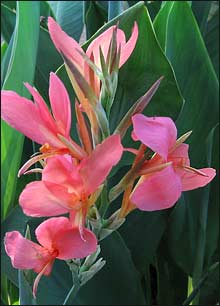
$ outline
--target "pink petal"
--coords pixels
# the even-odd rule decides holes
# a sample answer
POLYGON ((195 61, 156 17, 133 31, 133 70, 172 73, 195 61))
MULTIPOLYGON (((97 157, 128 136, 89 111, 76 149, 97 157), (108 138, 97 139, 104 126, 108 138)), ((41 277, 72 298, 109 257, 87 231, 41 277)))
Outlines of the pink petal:
POLYGON ((37 181, 28 184, 22 192, 19 198, 19 203, 22 208, 24 213, 27 215, 34 217, 50 216, 54 216, 62 214, 69 212, 66 207, 66 203, 62 203, 59 198, 55 197, 47 188, 45 184, 41 181, 37 181))
POLYGON ((56 218, 51 218, 41 223, 37 228, 35 232, 37 239, 41 245, 50 250, 56 250, 55 244, 57 237, 58 236, 64 231, 66 231, 72 228, 71 224, 68 218, 64 217, 54 217, 56 218))
POLYGON ((141 114, 137 114, 132 117, 132 119, 135 137, 134 141, 138 139, 143 143, 155 152, 156 152, 160 155, 165 159, 167 159, 168 151, 174 146, 176 141, 177 133, 176 127, 174 123, 170 118, 166 117, 147 117, 141 114))
POLYGON ((59 252, 59 254, 57 258, 65 260, 75 258, 83 258, 91 254, 96 251, 97 247, 97 241, 96 237, 93 232, 87 229, 83 229, 83 236, 84 240, 82 239, 78 228, 73 228, 64 232, 64 231, 58 235, 57 235, 55 243, 56 247, 59 252))
MULTIPOLYGON (((137 41, 138 35, 138 26, 136 22, 135 22, 132 30, 132 34, 129 40, 128 40, 124 45, 122 41, 121 48, 121 54, 119 66, 120 67, 126 62, 132 53, 135 47, 137 41)), ((120 44, 120 41, 119 42, 120 44)))
POLYGON ((172 166, 168 166, 168 167, 152 175, 147 177, 133 192, 131 198, 132 203, 134 203, 139 209, 147 211, 152 211, 165 209, 173 206, 179 198, 181 194, 181 181, 178 175, 174 171, 172 166))
POLYGON ((83 74, 84 68, 84 61, 82 57, 77 50, 83 52, 83 50, 80 46, 74 39, 67 35, 55 21, 52 17, 48 17, 48 28, 50 36, 55 46, 59 52, 61 52, 75 64, 80 72, 83 74))
POLYGON ((29 138, 38 143, 41 144, 49 143, 50 145, 56 147, 60 147, 64 145, 59 141, 54 132, 55 131, 50 129, 44 119, 41 115, 41 111, 38 106, 31 101, 25 98, 20 96, 12 91, 1 91, 1 117, 11 126, 29 138))
POLYGON ((114 165, 118 163, 121 157, 123 152, 123 148, 121 144, 120 137, 119 135, 112 135, 102 142, 104 143, 98 145, 88 158, 86 158, 81 162, 80 167, 80 173, 82 178, 84 182, 84 188, 88 195, 94 192, 104 181, 114 165))
MULTIPOLYGON (((64 185, 57 184, 48 182, 44 182, 45 185, 49 192, 55 197, 59 204, 61 206, 68 212, 74 209, 78 209, 81 208, 82 204, 80 200, 81 200, 81 194, 78 194, 75 189, 74 186, 68 188, 64 185)), ((54 214, 54 216, 56 215, 58 214, 54 214)))
POLYGON ((182 168, 181 170, 180 168, 176 171, 179 176, 180 176, 182 183, 182 191, 192 190, 195 189, 206 186, 209 182, 210 183, 215 176, 216 174, 216 170, 212 168, 203 168, 198 170, 200 171, 207 175, 208 176, 203 176, 199 174, 191 172, 189 170, 182 168))
MULTIPOLYGON (((6 252, 11 259, 13 267, 19 269, 32 269, 36 272, 39 273, 47 263, 51 260, 51 256, 47 250, 35 243, 22 237, 22 235, 17 231, 15 231, 6 233, 5 240, 5 248, 6 252)), ((48 274, 51 269, 44 272, 48 274)))
POLYGON ((189 166, 190 164, 190 162, 188 154, 189 145, 184 143, 180 144, 175 150, 168 154, 168 161, 172 161, 173 162, 173 166, 184 165, 182 164, 189 166))
POLYGON ((39 131, 39 126, 44 124, 41 118, 38 110, 36 106, 29 100, 25 98, 21 97, 13 91, 1 91, 1 118, 5 121, 11 126, 31 139, 38 143, 43 144, 47 141, 47 137, 39 131))
POLYGON ((57 128, 50 112, 47 105, 38 91, 29 84, 28 83, 24 83, 25 86, 33 97, 35 102, 38 107, 39 111, 41 117, 44 122, 45 126, 47 126, 49 130, 53 131, 55 135, 57 132, 57 128))
POLYGON ((42 176, 42 180, 44 181, 48 188, 49 190, 50 188, 54 189, 52 185, 47 183, 49 183, 59 185, 67 189, 70 193, 73 192, 80 194, 82 190, 83 186, 83 183, 80 177, 78 169, 79 167, 75 166, 71 158, 70 159, 68 155, 61 156, 60 154, 60 156, 56 156, 49 159, 48 158, 46 166, 43 170, 42 176))
POLYGON ((71 124, 71 110, 69 97, 67 92, 66 89, 61 81, 56 75, 55 73, 50 73, 50 79, 49 96, 54 118, 55 118, 60 134, 62 134, 68 138, 69 136, 71 124))
MULTIPOLYGON (((114 30, 116 26, 112 26, 102 33, 96 38, 91 42, 86 52, 87 55, 90 59, 92 53, 93 54, 95 63, 100 69, 101 67, 100 63, 100 59, 99 48, 101 47, 105 60, 106 60, 108 52, 110 46, 111 38, 112 40, 113 30, 114 30)), ((117 41, 117 45, 119 48, 119 42, 121 45, 125 45, 126 41, 125 40, 125 36, 123 31, 119 29, 117 29, 116 39, 117 41)))

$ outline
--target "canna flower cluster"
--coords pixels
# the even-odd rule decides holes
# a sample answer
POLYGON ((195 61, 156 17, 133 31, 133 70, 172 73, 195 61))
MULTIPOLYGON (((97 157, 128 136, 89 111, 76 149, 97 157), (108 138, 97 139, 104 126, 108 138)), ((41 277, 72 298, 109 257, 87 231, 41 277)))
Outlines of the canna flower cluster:
POLYGON ((135 22, 130 38, 127 42, 123 31, 116 26, 112 26, 92 41, 85 53, 76 41, 67 35, 53 19, 48 17, 48 28, 52 41, 63 58, 66 69, 77 97, 75 103, 76 123, 80 144, 71 137, 71 103, 67 92, 62 82, 55 73, 51 72, 49 88, 50 110, 39 92, 29 84, 24 83, 35 102, 25 98, 12 91, 1 91, 2 119, 29 138, 41 145, 39 152, 30 158, 19 170, 18 176, 36 172, 41 173, 41 179, 27 184, 19 198, 19 204, 26 215, 33 217, 50 217, 36 228, 35 234, 39 244, 25 238, 17 231, 7 232, 5 238, 6 253, 10 256, 13 267, 20 269, 31 269, 38 273, 33 286, 33 293, 36 297, 37 286, 42 275, 50 275, 55 258, 62 260, 82 259, 97 251, 98 241, 106 236, 106 230, 110 233, 122 224, 129 213, 136 208, 147 211, 161 210, 172 207, 181 196, 181 192, 205 186, 215 177, 215 170, 211 168, 197 169, 190 166, 188 147, 184 142, 191 133, 187 133, 177 140, 177 131, 173 121, 166 117, 146 117, 141 113, 149 101, 149 91, 153 95, 159 85, 161 79, 156 82, 145 96, 143 96, 125 116, 111 136, 109 129, 109 116, 117 86, 119 68, 128 60, 135 48, 138 37, 138 27, 135 22), (106 221, 99 211, 98 202, 109 174, 114 166, 120 162, 123 152, 129 150, 135 155, 131 168, 118 184, 109 191, 109 204, 123 192, 123 198, 120 209, 106 221), (121 141, 131 124, 133 125, 132 140, 141 142, 139 149, 123 148, 121 141), (38 162, 40 167, 30 168, 38 162))

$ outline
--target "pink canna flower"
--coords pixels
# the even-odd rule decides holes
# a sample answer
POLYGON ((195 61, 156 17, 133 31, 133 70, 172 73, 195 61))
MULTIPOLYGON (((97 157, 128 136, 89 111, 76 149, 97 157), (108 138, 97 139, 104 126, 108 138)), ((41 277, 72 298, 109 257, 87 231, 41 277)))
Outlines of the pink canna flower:
POLYGON ((139 140, 145 145, 156 152, 151 159, 145 162, 140 171, 141 177, 130 196, 130 201, 141 210, 151 211, 165 209, 173 206, 181 195, 182 191, 192 190, 206 185, 215 177, 216 173, 215 169, 209 168, 197 169, 190 167, 190 162, 188 154, 189 145, 182 143, 189 135, 189 132, 176 141, 177 131, 174 123, 170 118, 162 117, 157 117, 149 118, 141 114, 137 114, 132 117, 133 127, 134 127, 133 136, 133 140, 139 140))
POLYGON ((98 145, 87 158, 85 158, 79 163, 74 159, 67 155, 51 157, 47 162, 45 167, 42 172, 42 181, 36 181, 28 184, 20 195, 19 202, 25 214, 35 217, 46 216, 54 216, 66 213, 71 212, 73 222, 81 228, 88 209, 96 200, 100 186, 104 181, 114 165, 120 160, 123 150, 119 135, 112 135, 106 139, 103 143, 98 145))
POLYGON ((20 96, 16 93, 12 91, 1 91, 1 118, 11 126, 19 131, 32 140, 42 145, 40 150, 43 154, 39 156, 35 156, 29 163, 31 165, 32 161, 35 162, 43 158, 56 154, 70 153, 75 157, 81 159, 86 156, 86 152, 76 143, 70 139, 71 115, 71 110, 69 96, 61 80, 53 73, 50 74, 50 83, 49 94, 52 110, 52 115, 45 102, 36 89, 32 87, 26 82, 25 85, 34 98, 34 103, 28 99, 20 96), (71 148, 67 147, 66 143, 68 143, 71 148))
POLYGON ((90 230, 86 229, 84 231, 84 237, 83 241, 77 227, 74 228, 68 218, 62 217, 58 217, 49 219, 41 223, 37 228, 35 232, 39 244, 33 242, 27 239, 23 238, 21 234, 17 231, 7 232, 4 240, 6 253, 10 256, 13 267, 19 269, 33 269, 38 275, 34 281, 33 290, 34 297, 36 297, 37 286, 42 275, 49 275, 51 272, 53 264, 55 259, 67 260, 77 258, 83 258, 96 251, 97 245, 97 240, 94 234, 90 230))
MULTIPOLYGON (((94 74, 91 70, 89 66, 80 53, 84 52, 80 45, 72 38, 65 33, 52 17, 48 17, 48 27, 51 38, 57 50, 67 58, 75 65, 78 70, 84 77, 92 88, 96 95, 99 97, 100 89, 100 83, 98 78, 94 74)), ((121 45, 121 52, 119 66, 120 67, 126 62, 132 53, 135 47, 138 35, 138 27, 135 21, 130 39, 126 42, 125 35, 123 31, 117 28, 117 26, 113 26, 108 29, 101 34, 91 42, 86 51, 86 55, 95 63, 98 68, 101 68, 100 63, 100 59, 99 48, 101 48, 105 59, 106 60, 112 37, 114 29, 116 32, 117 50, 121 45)), ((80 90, 75 86, 76 94, 80 90)), ((79 97, 78 97, 81 103, 83 104, 79 97)))

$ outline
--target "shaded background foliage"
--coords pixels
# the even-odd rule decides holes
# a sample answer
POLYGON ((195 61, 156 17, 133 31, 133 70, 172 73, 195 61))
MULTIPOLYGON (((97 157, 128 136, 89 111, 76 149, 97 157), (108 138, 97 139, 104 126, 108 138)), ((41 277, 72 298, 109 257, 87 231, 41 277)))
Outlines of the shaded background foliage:
MULTIPOLYGON (((139 27, 139 36, 136 48, 128 61, 121 69, 119 75, 119 84, 110 115, 110 126, 112 131, 131 105, 150 88, 153 83, 163 74, 164 80, 144 113, 148 115, 170 116, 175 120, 178 128, 179 136, 190 130, 194 130, 189 140, 192 165, 199 168, 209 166, 219 169, 218 81, 219 73, 219 3, 215 1, 39 1, 1 1, 1 26, 2 30, 1 59, 1 82, 2 88, 16 91, 20 94, 30 98, 23 84, 24 80, 35 85, 48 102, 49 71, 56 71, 64 82, 69 92, 73 106, 75 96, 62 64, 62 60, 50 39, 47 28, 47 17, 52 15, 67 33, 86 47, 91 40, 117 21, 128 38, 135 19, 139 27)), ((219 232, 219 192, 217 176, 211 184, 204 188, 185 193, 174 207, 165 211, 149 212, 134 211, 120 229, 101 243, 101 256, 107 260, 106 266, 81 289, 73 305, 109 304, 168 305, 188 305, 193 298, 193 305, 208 305, 218 303, 218 276, 219 232)), ((17 170, 38 147, 2 121, 2 159, 1 163, 2 175, 2 238, 7 230, 19 230, 23 235, 28 224, 34 240, 34 230, 41 220, 25 216, 18 205, 18 198, 21 191, 28 182, 35 179, 34 175, 26 176, 17 179, 17 170)), ((6 305, 19 304, 28 305, 35 304, 58 305, 62 304, 71 287, 71 275, 65 262, 57 261, 51 276, 43 279, 39 286, 37 301, 33 301, 31 293, 32 279, 35 273, 13 270, 2 246, 2 265, 1 302, 6 305)), ((115 185, 131 163, 131 156, 128 152, 110 176, 109 187, 115 185)), ((134 146, 129 132, 123 141, 126 146, 134 146)), ((115 211, 120 204, 120 197, 111 206, 110 210, 115 211)), ((77 137, 73 123, 72 136, 77 137)))

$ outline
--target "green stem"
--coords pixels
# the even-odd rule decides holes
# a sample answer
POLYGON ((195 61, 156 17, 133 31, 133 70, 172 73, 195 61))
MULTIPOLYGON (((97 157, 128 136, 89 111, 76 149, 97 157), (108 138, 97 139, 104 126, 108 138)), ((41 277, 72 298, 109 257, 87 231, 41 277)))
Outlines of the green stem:
POLYGON ((75 277, 74 279, 74 283, 72 287, 66 297, 63 303, 63 305, 71 305, 73 304, 77 294, 80 288, 80 282, 78 278, 79 277, 75 277))
POLYGON ((219 264, 219 262, 218 262, 214 264, 210 267, 210 268, 200 280, 197 285, 193 291, 183 303, 182 305, 190 305, 190 304, 194 299, 197 295, 204 283, 207 279, 209 276, 219 264))

